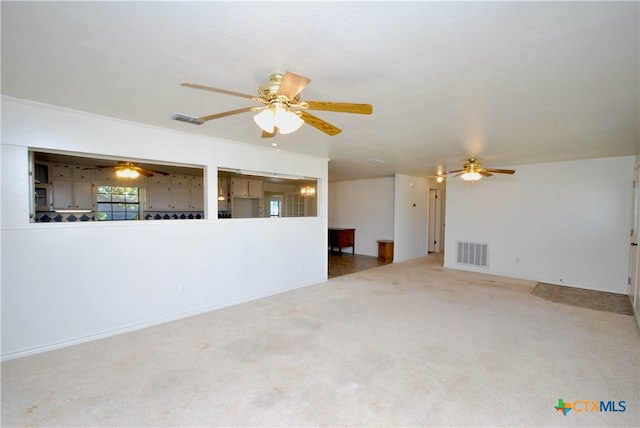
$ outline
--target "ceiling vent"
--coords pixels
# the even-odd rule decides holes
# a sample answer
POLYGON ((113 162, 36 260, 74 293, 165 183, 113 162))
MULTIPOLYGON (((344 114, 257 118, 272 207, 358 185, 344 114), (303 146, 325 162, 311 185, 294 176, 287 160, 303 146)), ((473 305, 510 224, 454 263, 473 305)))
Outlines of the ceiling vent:
POLYGON ((197 125, 200 125, 204 123, 203 121, 200 121, 195 117, 179 113, 175 113, 172 115, 172 119, 175 120, 189 123, 197 125))
POLYGON ((381 159, 379 159, 373 158, 375 159, 371 159, 367 160, 368 163, 377 164, 381 164, 386 163, 386 161, 381 159))

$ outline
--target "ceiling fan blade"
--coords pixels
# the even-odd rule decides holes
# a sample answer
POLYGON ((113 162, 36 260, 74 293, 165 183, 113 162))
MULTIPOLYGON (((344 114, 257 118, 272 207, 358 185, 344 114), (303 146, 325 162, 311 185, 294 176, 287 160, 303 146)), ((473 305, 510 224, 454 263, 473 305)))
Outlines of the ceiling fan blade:
POLYGON ((158 174, 166 176, 170 175, 169 173, 161 171, 150 169, 138 167, 133 168, 135 169, 142 173, 146 172, 152 175, 154 174, 158 174))
POLYGON ((495 173, 510 174, 514 174, 515 172, 515 170, 502 169, 498 169, 484 168, 485 171, 487 171, 495 173))
MULTIPOLYGON (((142 168, 136 167, 135 166, 134 170, 140 174, 145 176, 146 177, 152 177, 154 174, 148 170, 142 168)), ((167 173, 166 175, 168 175, 167 173)))
POLYGON ((284 95, 290 100, 294 99, 310 81, 310 79, 300 75, 287 71, 282 79, 278 90, 277 95, 284 95))
POLYGON ((182 83, 181 86, 186 87, 197 89, 210 91, 224 94, 229 95, 252 99, 256 98, 255 96, 237 92, 207 86, 198 84, 190 83, 182 83))
POLYGON ((275 137, 276 133, 276 129, 274 126, 274 131, 272 132, 271 133, 263 130, 262 134, 262 138, 270 138, 275 137))
POLYGON ((466 170, 464 169, 458 169, 460 170, 457 170, 447 171, 442 174, 449 174, 463 172, 466 170))
POLYGON ((327 134, 331 136, 337 135, 342 130, 321 119, 304 111, 300 111, 301 117, 304 121, 306 123, 327 134))
POLYGON ((119 165, 95 165, 94 167, 99 169, 106 168, 114 168, 118 166, 119 165))
POLYGON ((196 119, 199 121, 207 121, 220 118, 229 116, 246 112, 253 111, 260 108, 261 107, 246 107, 239 109, 225 112, 216 114, 199 117, 196 119))
POLYGON ((492 176, 494 175, 486 170, 479 170, 478 173, 483 176, 488 177, 492 176))
POLYGON ((372 105, 368 104, 344 103, 334 102, 312 101, 306 101, 309 110, 316 110, 329 111, 350 113, 361 114, 372 114, 372 105))

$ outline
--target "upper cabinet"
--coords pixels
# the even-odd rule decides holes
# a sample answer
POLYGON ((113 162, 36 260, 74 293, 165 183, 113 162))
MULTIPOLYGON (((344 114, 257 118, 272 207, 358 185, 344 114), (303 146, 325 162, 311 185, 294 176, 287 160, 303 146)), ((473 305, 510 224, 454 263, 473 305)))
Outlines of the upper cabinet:
POLYGON ((254 198, 263 198, 263 184, 262 180, 249 179, 243 178, 232 178, 231 181, 230 190, 231 196, 235 197, 254 198))
POLYGON ((89 181, 77 181, 52 179, 52 202, 54 210, 93 210, 94 203, 93 200, 93 184, 89 181))

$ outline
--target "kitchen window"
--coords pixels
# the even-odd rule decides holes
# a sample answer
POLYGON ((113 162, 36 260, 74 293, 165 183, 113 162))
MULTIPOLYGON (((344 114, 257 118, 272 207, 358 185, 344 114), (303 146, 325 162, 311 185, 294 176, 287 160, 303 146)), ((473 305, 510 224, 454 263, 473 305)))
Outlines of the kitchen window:
POLYGON ((97 186, 97 221, 104 221, 127 220, 140 220, 139 187, 133 187, 103 186, 97 186))

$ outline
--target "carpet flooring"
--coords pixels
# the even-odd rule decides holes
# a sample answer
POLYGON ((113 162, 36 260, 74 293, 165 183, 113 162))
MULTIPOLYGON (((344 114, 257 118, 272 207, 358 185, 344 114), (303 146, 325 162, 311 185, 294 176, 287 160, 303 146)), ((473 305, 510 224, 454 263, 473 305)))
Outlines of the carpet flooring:
POLYGON ((409 262, 391 264, 341 276, 320 284, 153 327, 2 363, 2 426, 97 427, 195 426, 258 427, 355 427, 496 426, 521 427, 580 426, 607 427, 640 426, 640 338, 634 317, 551 302, 531 295, 535 282, 443 269, 441 257, 431 255, 409 262), (625 403, 625 412, 581 411, 583 401, 625 403), (555 408, 559 401, 578 404, 565 415, 555 408))

